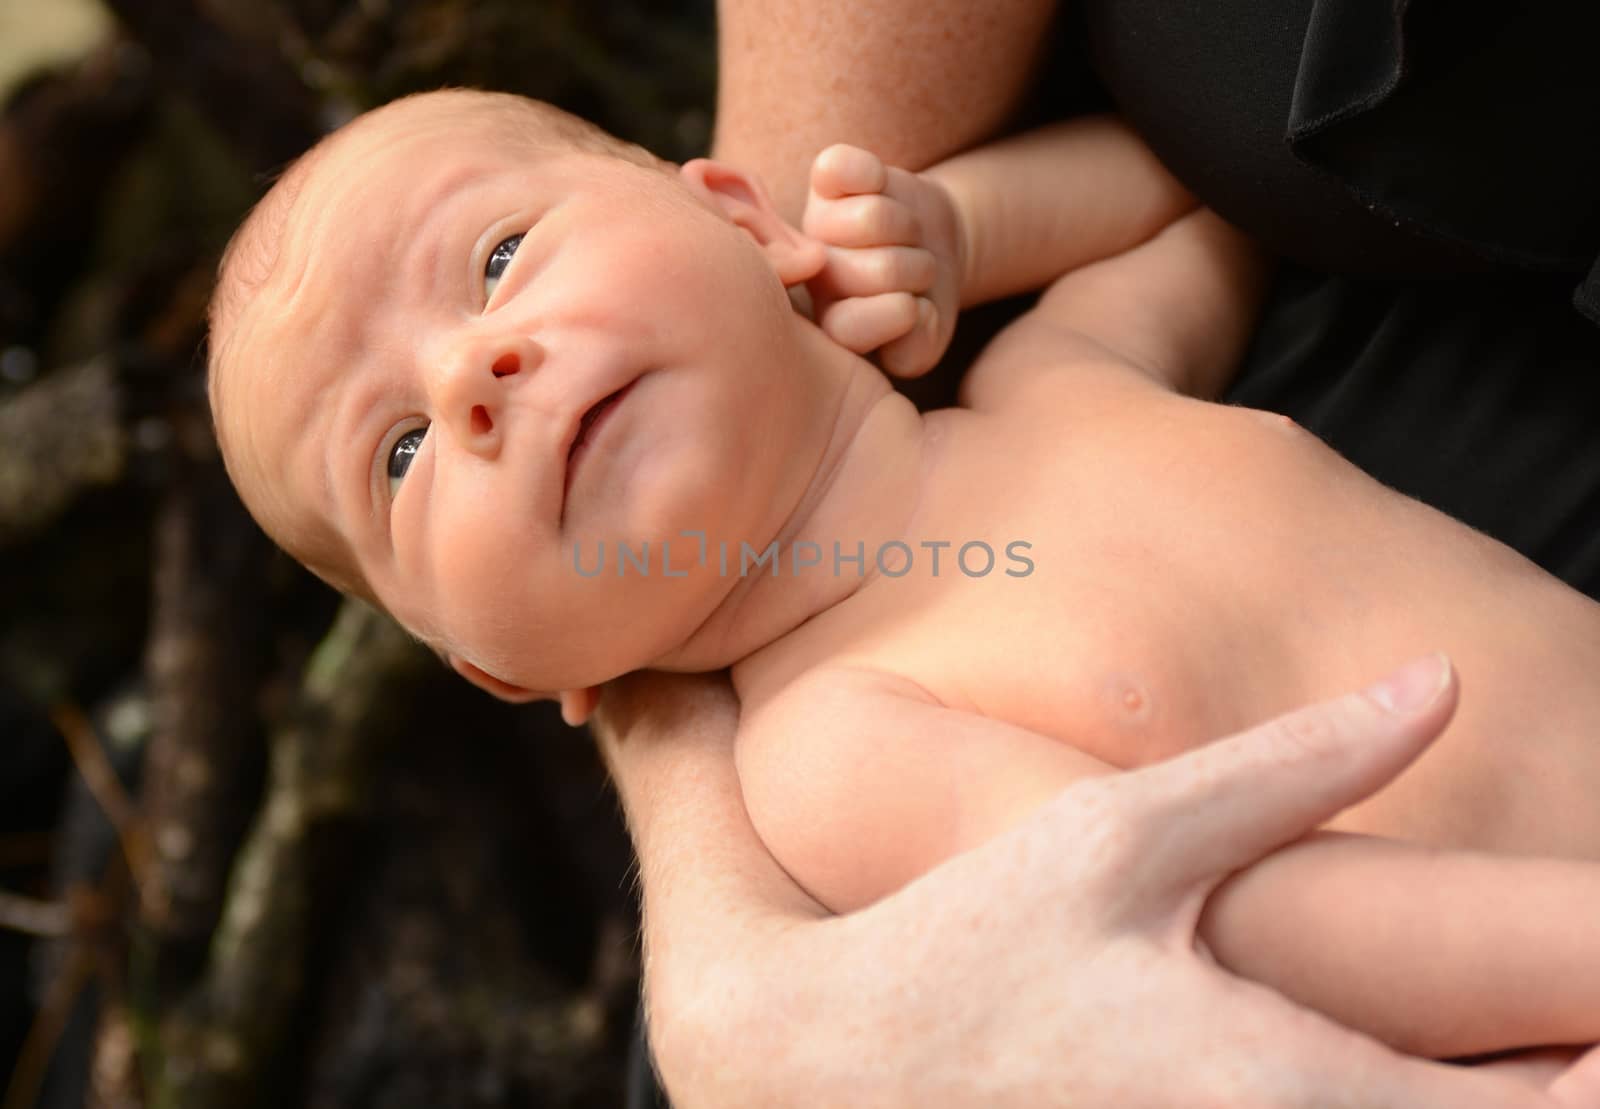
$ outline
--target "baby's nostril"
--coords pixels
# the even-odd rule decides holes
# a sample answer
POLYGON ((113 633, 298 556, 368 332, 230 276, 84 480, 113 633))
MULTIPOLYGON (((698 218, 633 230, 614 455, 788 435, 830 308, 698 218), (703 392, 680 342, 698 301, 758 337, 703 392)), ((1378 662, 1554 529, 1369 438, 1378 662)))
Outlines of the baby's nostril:
POLYGON ((487 434, 493 430, 493 422, 486 408, 480 404, 472 408, 470 414, 471 429, 474 435, 482 436, 487 434))
POLYGON ((493 364, 492 370, 495 377, 499 378, 516 374, 519 370, 519 362, 517 356, 512 353, 507 353, 498 358, 493 364))

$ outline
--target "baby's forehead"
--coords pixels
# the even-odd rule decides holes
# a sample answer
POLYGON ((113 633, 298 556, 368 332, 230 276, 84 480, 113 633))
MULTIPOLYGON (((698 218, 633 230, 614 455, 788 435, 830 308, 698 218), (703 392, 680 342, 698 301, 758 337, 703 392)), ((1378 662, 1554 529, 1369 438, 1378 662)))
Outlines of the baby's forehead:
MULTIPOLYGON (((367 112, 323 140, 286 171, 252 211, 225 255, 220 280, 218 309, 226 316, 230 301, 261 288, 284 260, 285 248, 301 224, 323 215, 333 200, 398 177, 406 182, 490 154, 535 159, 568 152, 588 152, 620 157, 641 165, 655 162, 645 151, 617 140, 592 125, 553 106, 510 94, 454 89, 411 96, 367 112)), ((344 205, 346 221, 382 220, 392 214, 380 206, 344 205)), ((320 239, 308 235, 307 245, 313 251, 320 239)))
POLYGON ((247 300, 267 283, 279 262, 291 217, 312 167, 313 151, 292 165, 255 206, 230 240, 224 252, 210 309, 211 334, 214 346, 227 336, 247 300))
MULTIPOLYGON (((223 260, 223 275, 252 288, 264 284, 280 259, 293 225, 323 209, 329 188, 352 185, 395 171, 385 154, 393 154, 395 141, 415 129, 404 114, 373 112, 333 133, 291 165, 255 206, 237 232, 223 260)), ((409 135, 407 155, 415 156, 419 144, 438 149, 431 152, 444 153, 452 146, 468 149, 467 135, 459 129, 431 128, 409 135)))
POLYGON ((558 128, 547 126, 534 105, 521 106, 511 97, 446 97, 437 94, 405 100, 370 112, 329 136, 291 166, 253 209, 224 255, 212 323, 227 324, 232 311, 267 284, 282 265, 293 269, 317 255, 331 236, 359 233, 368 222, 383 225, 393 217, 392 198, 394 184, 422 186, 422 179, 443 174, 493 152, 548 153, 567 147, 558 128), (321 226, 330 211, 340 212, 336 224, 321 226), (366 203, 364 197, 381 192, 382 203, 366 203))

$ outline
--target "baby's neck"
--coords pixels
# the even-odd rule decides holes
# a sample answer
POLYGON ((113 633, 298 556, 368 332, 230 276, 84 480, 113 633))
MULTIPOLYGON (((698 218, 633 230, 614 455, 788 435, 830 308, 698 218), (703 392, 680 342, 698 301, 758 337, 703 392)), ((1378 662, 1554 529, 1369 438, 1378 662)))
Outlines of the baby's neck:
POLYGON ((803 496, 766 551, 776 550, 778 569, 774 575, 770 561, 758 566, 752 560, 741 574, 741 551, 727 550, 728 572, 736 584, 709 619, 677 649, 658 662, 658 668, 690 671, 711 670, 730 666, 852 595, 879 574, 874 557, 884 543, 909 534, 923 485, 924 420, 909 400, 895 392, 879 370, 812 330, 811 341, 820 371, 840 381, 841 402, 831 435, 803 496))

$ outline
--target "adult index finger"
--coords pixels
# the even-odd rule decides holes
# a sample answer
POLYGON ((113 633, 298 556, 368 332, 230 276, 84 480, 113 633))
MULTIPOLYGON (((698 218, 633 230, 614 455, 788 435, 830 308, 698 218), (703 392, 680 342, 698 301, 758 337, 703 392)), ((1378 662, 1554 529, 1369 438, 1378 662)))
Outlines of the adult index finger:
POLYGON ((1187 890, 1200 882, 1214 881, 1310 831, 1396 777, 1443 729, 1456 707, 1458 690, 1448 658, 1436 653, 1414 661, 1368 689, 1304 708, 1165 762, 1123 776, 1116 789, 1133 809, 1129 823, 1138 828, 1149 865, 1142 876, 1146 882, 1187 890))
POLYGON ((1303 1052, 1291 1047, 1284 1073, 1294 1092, 1261 1103, 1292 1109, 1331 1109, 1338 1106, 1353 1109, 1555 1109, 1568 1104, 1510 1074, 1404 1056, 1354 1033, 1345 1033, 1349 1040, 1333 1051, 1320 1038, 1306 1043, 1303 1052))

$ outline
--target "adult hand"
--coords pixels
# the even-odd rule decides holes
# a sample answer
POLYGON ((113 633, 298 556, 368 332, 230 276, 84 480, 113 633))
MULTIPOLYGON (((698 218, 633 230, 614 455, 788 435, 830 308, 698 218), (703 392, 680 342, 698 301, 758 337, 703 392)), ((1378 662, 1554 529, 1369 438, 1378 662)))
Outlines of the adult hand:
POLYGON ((738 805, 728 732, 730 704, 702 684, 685 697, 668 686, 634 687, 632 706, 645 694, 705 710, 712 726, 630 727, 619 743, 615 718, 607 745, 641 847, 652 1035, 668 1090, 678 1105, 936 1104, 943 1106, 1372 1106, 1522 1109, 1600 1104, 1600 1057, 1587 1057, 1544 1090, 1523 1075, 1408 1059, 1218 968, 1196 947, 1195 924, 1206 895, 1228 874, 1317 826, 1390 780, 1441 731, 1455 707, 1455 683, 1446 663, 1434 656, 1399 672, 1399 682, 1313 706, 1157 766, 1076 784, 1023 824, 858 914, 827 918, 764 856, 738 805), (676 758, 688 762, 673 775, 661 770, 676 758))

